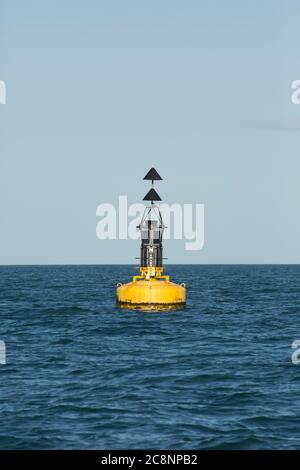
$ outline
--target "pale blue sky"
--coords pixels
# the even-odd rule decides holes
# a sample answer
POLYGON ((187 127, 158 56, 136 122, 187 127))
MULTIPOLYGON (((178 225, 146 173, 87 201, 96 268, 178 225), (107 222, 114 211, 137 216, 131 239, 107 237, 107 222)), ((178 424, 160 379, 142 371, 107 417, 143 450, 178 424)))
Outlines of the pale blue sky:
POLYGON ((141 179, 151 166, 155 166, 165 180, 158 185, 165 202, 205 203, 205 247, 199 252, 184 251, 184 241, 166 242, 166 256, 174 263, 300 263, 300 183, 300 156, 299 152, 300 106, 291 105, 291 81, 300 79, 299 32, 300 3, 295 0, 225 1, 124 0, 114 1, 0 0, 0 78, 7 83, 7 104, 0 107, 0 264, 53 263, 132 263, 139 252, 139 243, 132 241, 101 241, 96 238, 96 206, 102 202, 116 202, 119 194, 128 194, 129 202, 139 202, 148 187, 141 179))

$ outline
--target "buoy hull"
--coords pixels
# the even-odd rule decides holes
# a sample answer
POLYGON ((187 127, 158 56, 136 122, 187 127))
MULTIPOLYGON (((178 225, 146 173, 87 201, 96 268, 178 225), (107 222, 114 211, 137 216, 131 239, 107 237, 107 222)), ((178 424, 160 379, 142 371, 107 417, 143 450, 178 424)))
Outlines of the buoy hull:
POLYGON ((173 306, 171 305, 177 306, 184 305, 186 301, 186 290, 184 286, 154 278, 149 280, 140 280, 131 282, 127 284, 121 285, 117 288, 117 302, 121 305, 134 306, 132 307, 141 306, 173 306))

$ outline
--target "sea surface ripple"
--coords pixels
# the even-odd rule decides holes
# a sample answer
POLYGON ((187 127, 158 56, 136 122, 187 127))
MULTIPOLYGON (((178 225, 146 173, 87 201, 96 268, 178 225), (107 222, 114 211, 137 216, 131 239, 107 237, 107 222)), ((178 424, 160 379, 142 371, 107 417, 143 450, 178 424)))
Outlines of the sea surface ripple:
POLYGON ((291 363, 292 342, 300 337, 300 266, 228 265, 171 265, 166 268, 175 281, 187 283, 188 299, 186 308, 169 312, 152 312, 121 310, 115 304, 115 284, 129 280, 136 269, 132 266, 15 266, 0 267, 0 340, 6 341, 7 365, 0 365, 0 449, 217 449, 295 449, 300 447, 300 367, 291 363))

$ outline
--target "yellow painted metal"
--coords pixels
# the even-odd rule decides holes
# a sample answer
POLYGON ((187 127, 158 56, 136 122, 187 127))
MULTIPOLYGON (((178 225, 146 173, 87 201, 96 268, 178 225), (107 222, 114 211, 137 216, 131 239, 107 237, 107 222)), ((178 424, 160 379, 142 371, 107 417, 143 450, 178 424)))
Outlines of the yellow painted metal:
POLYGON ((151 267, 147 266, 149 267, 141 267, 140 270, 142 277, 161 277, 163 271, 163 267, 151 267))
POLYGON ((117 299, 118 303, 136 306, 137 305, 171 305, 184 304, 186 300, 186 290, 184 286, 173 283, 169 281, 169 276, 165 276, 160 278, 153 278, 147 279, 141 276, 134 276, 132 282, 117 287, 117 299))

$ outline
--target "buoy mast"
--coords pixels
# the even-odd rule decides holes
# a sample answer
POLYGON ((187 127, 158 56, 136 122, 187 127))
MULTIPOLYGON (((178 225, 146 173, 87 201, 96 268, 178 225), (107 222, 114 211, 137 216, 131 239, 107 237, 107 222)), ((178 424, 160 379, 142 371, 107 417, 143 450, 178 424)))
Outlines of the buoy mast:
POLYGON ((158 205, 155 204, 154 201, 161 201, 160 197, 153 187, 155 180, 162 180, 162 178, 154 168, 151 169, 144 178, 144 180, 152 180, 152 187, 143 199, 145 201, 150 201, 150 205, 145 207, 145 210, 141 222, 137 227, 140 231, 141 235, 141 246, 140 267, 141 275, 147 279, 153 277, 160 277, 163 270, 163 245, 162 247, 163 232, 166 227, 164 225, 161 212, 158 205))

